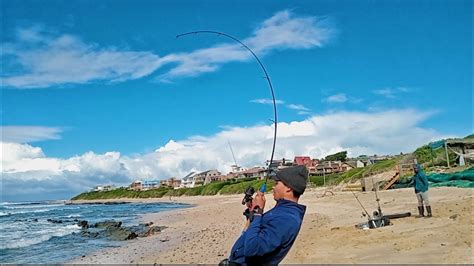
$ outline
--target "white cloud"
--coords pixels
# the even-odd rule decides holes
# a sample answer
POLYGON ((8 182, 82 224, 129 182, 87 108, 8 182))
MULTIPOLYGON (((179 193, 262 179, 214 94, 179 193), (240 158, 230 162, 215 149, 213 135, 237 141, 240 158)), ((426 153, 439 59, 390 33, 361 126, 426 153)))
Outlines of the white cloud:
MULTIPOLYGON (((135 51, 120 49, 112 46, 106 47, 101 47, 97 44, 84 41, 79 37, 68 34, 59 34, 48 32, 44 27, 36 26, 35 27, 18 29, 15 42, 3 44, 2 60, 9 63, 4 66, 14 65, 18 68, 8 69, 2 74, 1 81, 3 85, 15 88, 41 88, 66 84, 82 84, 94 81, 108 81, 117 82, 141 78, 154 72, 166 64, 174 64, 169 71, 156 78, 163 82, 169 82, 178 77, 191 77, 218 70, 223 64, 231 62, 242 62, 251 60, 253 56, 239 44, 235 43, 229 44, 230 39, 226 39, 221 43, 209 48, 199 49, 189 53, 173 53, 161 57, 150 51, 135 51), (22 72, 18 75, 19 68, 22 72)), ((260 55, 264 55, 275 49, 308 49, 316 47, 322 47, 332 39, 336 32, 327 19, 319 19, 315 17, 298 17, 286 10, 277 13, 259 25, 250 37, 244 38, 243 42, 260 55)))
MULTIPOLYGON (((213 136, 196 136, 183 140, 171 140, 151 153, 129 157, 113 151, 102 154, 97 154, 91 151, 79 156, 64 159, 47 157, 41 149, 28 144, 2 143, 2 170, 3 192, 11 196, 17 194, 21 196, 23 186, 29 187, 32 183, 48 192, 48 185, 64 194, 68 190, 70 195, 86 190, 96 185, 112 183, 124 185, 136 179, 161 179, 171 177, 182 177, 191 171, 199 171, 216 168, 223 172, 229 171, 233 161, 232 155, 228 148, 228 140, 232 143, 233 150, 238 164, 249 167, 256 165, 263 165, 270 155, 273 138, 273 126, 259 125, 248 127, 228 127, 213 136), (62 186, 52 185, 53 181, 61 182, 62 186)), ((275 158, 292 158, 296 155, 308 155, 314 158, 319 158, 341 150, 347 150, 350 156, 356 156, 360 154, 395 154, 412 151, 417 147, 428 142, 445 137, 434 130, 419 125, 434 113, 410 109, 373 112, 339 112, 312 116, 302 121, 284 122, 278 123, 278 134, 275 158)))
MULTIPOLYGON (((270 18, 266 20, 254 31, 252 36, 241 40, 242 42, 255 52, 261 56, 266 54, 275 49, 307 49, 324 46, 336 35, 336 31, 327 19, 320 19, 316 17, 297 17, 288 10, 278 12, 270 18)), ((172 54, 164 57, 163 60, 167 62, 174 62, 179 64, 168 72, 158 77, 159 81, 168 82, 175 77, 196 76, 203 73, 216 71, 222 64, 237 61, 246 61, 253 60, 252 55, 239 44, 233 42, 229 39, 225 39, 226 44, 219 44, 209 48, 201 49, 188 53, 172 54)))
POLYGON ((141 52, 121 50, 114 47, 101 47, 93 43, 86 43, 76 36, 66 34, 60 35, 49 33, 39 27, 18 30, 16 43, 7 43, 6 48, 2 54, 2 59, 13 58, 16 63, 22 67, 23 73, 14 75, 2 75, 2 85, 18 88, 39 88, 71 83, 86 83, 97 80, 116 81, 121 81, 140 78, 148 75, 161 66, 160 57, 150 52, 141 52))
POLYGON ((316 47, 321 47, 328 43, 333 38, 337 31, 332 27, 327 19, 325 19, 314 17, 295 17, 288 9, 277 13, 273 16, 265 21, 254 31, 254 35, 251 37, 246 39, 244 43, 246 43, 257 52, 264 52, 269 49, 281 48, 306 49, 316 47))
POLYGON ((25 143, 29 143, 37 141, 60 139, 60 135, 63 131, 63 129, 59 127, 53 127, 31 126, 0 126, 0 129, 2 137, 2 141, 6 142, 25 143))
POLYGON ((387 98, 396 98, 399 94, 409 92, 410 90, 409 88, 405 87, 400 87, 392 88, 389 87, 381 89, 377 90, 374 90, 373 93, 379 95, 383 96, 387 98))
MULTIPOLYGON (((251 103, 268 104, 272 105, 273 104, 273 100, 271 99, 255 99, 250 101, 251 103)), ((278 105, 279 104, 283 104, 286 103, 282 100, 277 100, 274 102, 278 105)))
POLYGON ((42 152, 41 148, 32 146, 27 144, 20 144, 4 142, 2 140, 2 144, 0 147, 0 159, 2 162, 2 167, 4 162, 8 162, 15 161, 22 159, 26 159, 43 158, 44 156, 43 152, 42 152))
POLYGON ((341 93, 333 95, 332 95, 324 99, 323 101, 330 103, 343 103, 347 101, 348 99, 348 98, 345 93, 341 93))
POLYGON ((295 104, 289 104, 286 106, 290 109, 302 111, 309 111, 310 109, 304 106, 305 105, 295 104))

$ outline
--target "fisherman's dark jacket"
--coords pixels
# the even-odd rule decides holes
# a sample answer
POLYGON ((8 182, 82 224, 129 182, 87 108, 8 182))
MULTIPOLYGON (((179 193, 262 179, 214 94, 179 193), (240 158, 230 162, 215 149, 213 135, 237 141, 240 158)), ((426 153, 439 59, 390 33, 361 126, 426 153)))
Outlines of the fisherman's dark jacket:
POLYGON ((419 164, 416 164, 415 167, 416 167, 418 171, 417 172, 413 177, 412 181, 414 185, 415 193, 424 192, 426 192, 428 189, 428 180, 424 172, 419 164))
POLYGON ((246 231, 241 235, 232 248, 229 260, 234 263, 245 265, 276 265, 281 262, 289 251, 295 240, 299 232, 305 212, 306 206, 284 199, 279 199, 275 207, 261 216, 255 215, 253 220, 246 231))

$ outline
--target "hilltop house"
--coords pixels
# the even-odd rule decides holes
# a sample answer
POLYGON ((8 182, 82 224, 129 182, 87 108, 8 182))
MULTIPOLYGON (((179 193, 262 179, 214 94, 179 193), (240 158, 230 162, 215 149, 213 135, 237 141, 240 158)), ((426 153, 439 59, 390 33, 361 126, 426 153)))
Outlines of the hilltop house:
POLYGON ((293 162, 284 158, 281 159, 283 160, 273 160, 271 166, 269 160, 266 161, 266 166, 268 169, 268 167, 272 169, 280 169, 288 167, 294 166, 293 162))
POLYGON ((319 162, 320 161, 316 159, 312 159, 308 156, 295 156, 294 159, 293 164, 296 165, 305 165, 311 175, 316 173, 316 166, 319 162))
POLYGON ((316 175, 320 175, 338 173, 345 172, 350 170, 354 168, 354 167, 349 164, 345 162, 337 161, 325 161, 316 165, 316 175))
POLYGON ((180 187, 183 188, 190 188, 194 187, 195 183, 195 181, 194 177, 196 174, 196 172, 190 172, 190 173, 181 179, 181 183, 180 187))
POLYGON ((219 176, 221 176, 221 174, 218 170, 214 169, 212 170, 208 170, 201 173, 197 174, 197 183, 201 182, 202 179, 204 185, 207 184, 208 184, 214 181, 219 180, 219 176))
POLYGON ((262 179, 267 175, 267 171, 266 168, 262 167, 255 167, 239 172, 237 176, 237 178, 257 178, 262 179))
POLYGON ((145 180, 147 181, 136 180, 129 185, 129 189, 137 191, 141 191, 158 188, 160 187, 160 182, 162 181, 156 180, 145 180))
POLYGON ((131 190, 140 191, 142 190, 142 181, 136 180, 138 181, 133 181, 130 185, 129 187, 131 190))
POLYGON ((240 173, 236 173, 230 172, 228 173, 224 176, 222 180, 235 179, 237 179, 240 173))
POLYGON ((173 188, 177 188, 180 187, 181 183, 181 180, 174 177, 172 177, 170 178, 165 180, 161 180, 160 182, 160 186, 173 188))
POLYGON ((105 185, 101 186, 96 186, 90 191, 94 192, 109 191, 115 189, 115 186, 113 185, 105 185))
POLYGON ((231 170, 232 168, 231 172, 233 173, 236 173, 246 170, 246 168, 240 166, 233 164, 235 165, 231 165, 231 170))
POLYGON ((200 173, 192 172, 182 178, 182 181, 180 185, 181 188, 192 188, 198 186, 199 186, 210 183, 216 181, 225 179, 225 176, 222 176, 220 172, 215 169, 211 170, 208 170, 200 173))
POLYGON ((160 180, 146 180, 142 182, 142 190, 146 190, 158 188, 160 187, 160 180))

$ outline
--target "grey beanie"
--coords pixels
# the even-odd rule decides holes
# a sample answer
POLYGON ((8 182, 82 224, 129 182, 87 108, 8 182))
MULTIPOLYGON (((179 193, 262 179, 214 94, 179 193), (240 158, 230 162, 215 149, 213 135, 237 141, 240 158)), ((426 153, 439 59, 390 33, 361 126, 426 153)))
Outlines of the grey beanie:
POLYGON ((276 181, 281 181, 287 186, 291 188, 299 194, 303 194, 306 188, 307 181, 309 173, 305 166, 298 166, 294 167, 290 167, 279 170, 273 178, 276 181))

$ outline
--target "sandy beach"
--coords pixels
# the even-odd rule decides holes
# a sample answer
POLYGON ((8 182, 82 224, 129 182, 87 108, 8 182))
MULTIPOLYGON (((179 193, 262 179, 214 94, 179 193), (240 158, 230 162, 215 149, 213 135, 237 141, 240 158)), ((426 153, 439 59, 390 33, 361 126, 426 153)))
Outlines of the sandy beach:
MULTIPOLYGON (((430 199, 434 216, 430 218, 422 218, 410 217, 392 220, 392 225, 377 229, 363 230, 355 228, 355 224, 367 221, 362 215, 362 209, 351 192, 343 192, 338 188, 325 188, 311 189, 302 196, 300 203, 307 206, 307 210, 300 233, 293 247, 282 264, 302 264, 315 263, 319 264, 348 263, 474 263, 474 255, 472 247, 474 234, 473 211, 473 189, 444 187, 430 189, 430 199)), ((243 195, 217 196, 173 197, 171 201, 191 204, 195 207, 154 214, 147 214, 140 218, 144 222, 150 222, 168 227, 159 234, 126 242, 122 247, 103 249, 76 259, 69 263, 95 263, 198 264, 215 264, 227 257, 232 245, 239 235, 244 225, 243 207, 240 203, 243 195)), ((408 212, 417 215, 417 202, 412 188, 379 191, 381 207, 385 214, 408 212)), ((359 199, 370 214, 377 208, 374 192, 358 192, 359 199)), ((274 205, 271 193, 266 195, 267 202, 266 211, 274 205)), ((166 198, 149 201, 170 201, 166 198)))

